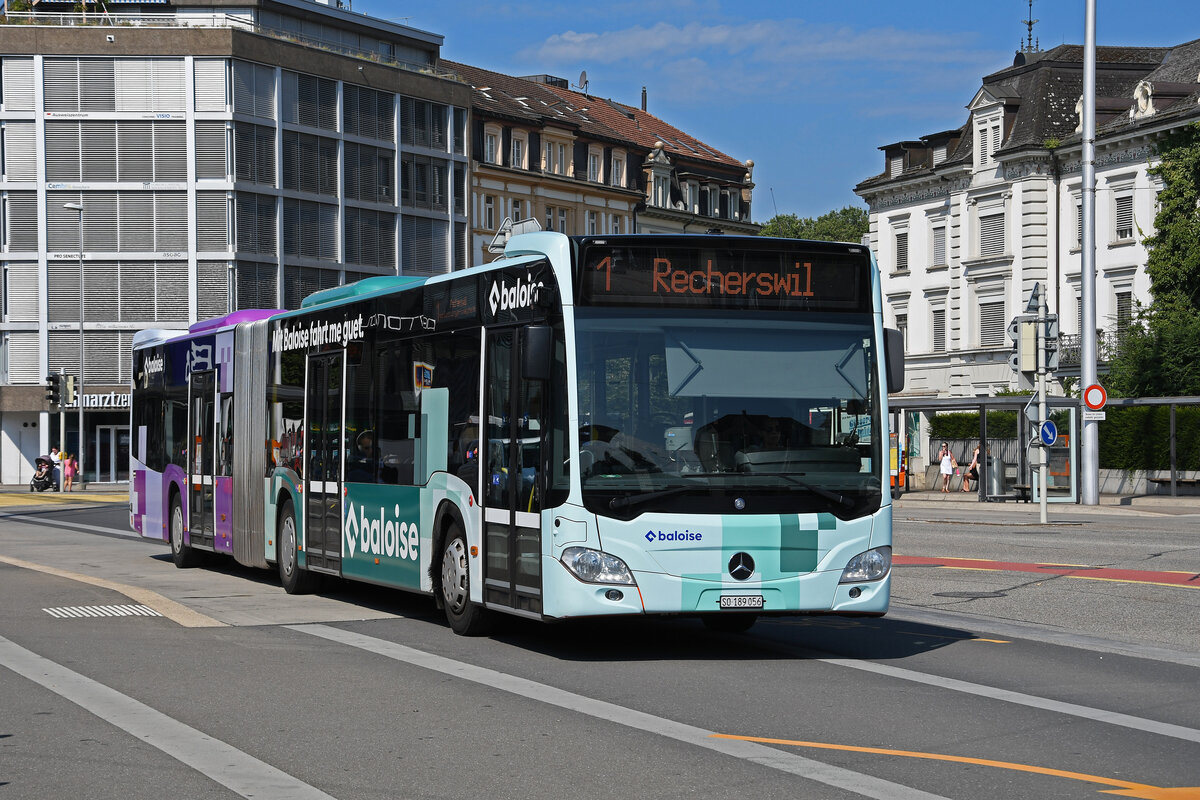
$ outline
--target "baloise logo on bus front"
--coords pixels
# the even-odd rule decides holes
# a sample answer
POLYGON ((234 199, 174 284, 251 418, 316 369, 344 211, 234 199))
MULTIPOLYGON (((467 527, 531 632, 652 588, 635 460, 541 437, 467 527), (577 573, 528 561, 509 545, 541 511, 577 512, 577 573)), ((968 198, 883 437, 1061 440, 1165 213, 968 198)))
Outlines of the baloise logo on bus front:
POLYGON ((489 304, 493 317, 501 311, 513 311, 531 308, 538 301, 539 292, 545 284, 540 280, 536 279, 528 271, 523 278, 517 277, 515 283, 511 284, 503 278, 492 283, 488 296, 489 304))

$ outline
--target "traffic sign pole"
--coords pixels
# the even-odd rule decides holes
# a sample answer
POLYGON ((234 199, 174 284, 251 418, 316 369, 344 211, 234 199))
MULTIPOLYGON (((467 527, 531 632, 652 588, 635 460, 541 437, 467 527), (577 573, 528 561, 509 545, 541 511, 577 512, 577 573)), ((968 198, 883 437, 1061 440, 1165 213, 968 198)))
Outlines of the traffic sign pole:
MULTIPOLYGON (((1037 351, 1038 405, 1039 422, 1043 430, 1047 424, 1046 383, 1046 347, 1047 299, 1048 291, 1042 291, 1038 295, 1037 351)), ((1044 524, 1047 520, 1048 461, 1049 455, 1047 447, 1038 448, 1039 454, 1039 490, 1040 522, 1044 524)), ((1038 293, 1036 285, 1033 292, 1038 293)))

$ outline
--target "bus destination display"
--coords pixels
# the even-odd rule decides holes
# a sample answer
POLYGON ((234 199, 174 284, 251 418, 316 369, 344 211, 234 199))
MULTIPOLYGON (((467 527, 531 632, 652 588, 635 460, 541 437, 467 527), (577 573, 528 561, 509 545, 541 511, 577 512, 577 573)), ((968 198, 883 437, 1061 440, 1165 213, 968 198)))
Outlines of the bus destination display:
POLYGON ((580 302, 587 305, 643 305, 703 308, 751 308, 769 310, 844 311, 869 311, 868 258, 863 254, 794 250, 726 250, 590 244, 581 253, 580 302))

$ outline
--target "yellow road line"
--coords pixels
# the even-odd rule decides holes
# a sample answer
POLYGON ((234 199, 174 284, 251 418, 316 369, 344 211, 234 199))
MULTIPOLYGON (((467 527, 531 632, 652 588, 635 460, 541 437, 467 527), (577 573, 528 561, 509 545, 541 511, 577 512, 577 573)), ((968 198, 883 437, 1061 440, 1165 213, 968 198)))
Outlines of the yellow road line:
POLYGON ((803 741, 721 734, 713 734, 713 737, 759 743, 886 755, 978 765, 1064 778, 1114 787, 1118 790, 1104 790, 1103 793, 1148 800, 1200 800, 1200 787, 1160 787, 1069 771, 1017 763, 942 754, 803 741))
POLYGON ((225 627, 224 623, 188 608, 153 591, 35 563, 0 555, 0 562, 17 567, 36 571, 96 586, 118 592, 137 602, 152 608, 163 616, 184 627, 225 627))

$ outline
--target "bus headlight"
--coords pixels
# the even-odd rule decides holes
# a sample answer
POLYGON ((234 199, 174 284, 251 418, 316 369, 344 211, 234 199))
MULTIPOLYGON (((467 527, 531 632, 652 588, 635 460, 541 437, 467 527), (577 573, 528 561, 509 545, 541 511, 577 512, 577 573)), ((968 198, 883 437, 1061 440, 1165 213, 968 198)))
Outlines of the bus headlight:
POLYGON ((887 575, 890 569, 892 559, 890 546, 884 546, 866 551, 855 556, 849 561, 842 573, 839 583, 850 583, 876 581, 887 575))
POLYGON ((569 547, 562 553, 561 561, 576 578, 584 582, 602 584, 623 584, 632 585, 636 582, 627 566, 621 559, 601 551, 582 547, 569 547))

